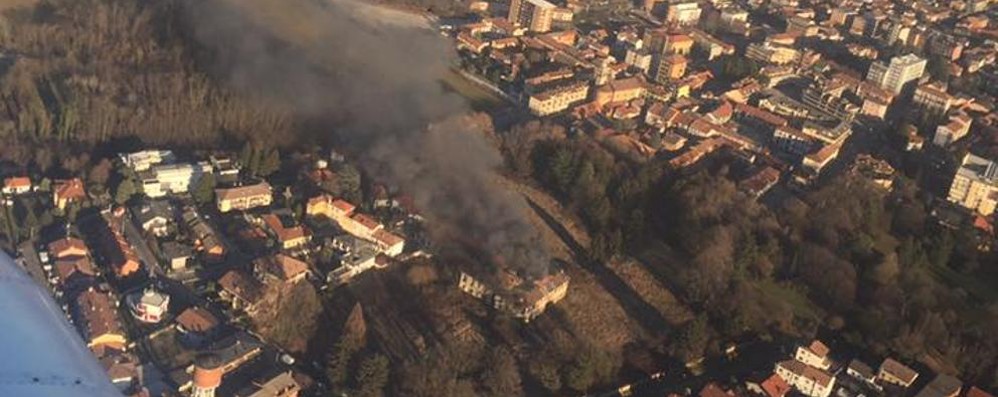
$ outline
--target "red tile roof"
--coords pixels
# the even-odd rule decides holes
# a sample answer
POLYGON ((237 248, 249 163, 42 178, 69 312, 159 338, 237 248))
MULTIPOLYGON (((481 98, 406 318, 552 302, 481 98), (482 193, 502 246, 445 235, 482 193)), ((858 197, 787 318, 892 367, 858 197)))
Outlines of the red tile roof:
POLYGON ((337 199, 332 202, 332 206, 344 212, 349 216, 355 211, 356 207, 352 204, 342 199, 337 199))
POLYGON ((372 218, 366 215, 362 214, 355 214, 352 219, 369 230, 373 231, 379 228, 381 224, 372 218))
POLYGON ((31 182, 30 178, 26 177, 9 177, 4 180, 4 186, 7 188, 27 188, 31 186, 31 182))
POLYGON ((304 228, 298 225, 290 227, 286 227, 278 216, 274 214, 265 214, 263 217, 264 222, 277 237, 280 242, 284 242, 303 238, 305 234, 304 228))
POLYGON ((769 397, 784 397, 789 392, 791 388, 789 384, 779 376, 774 374, 761 383, 762 388, 769 397))
POLYGON ((808 347, 809 350, 818 356, 823 357, 827 356, 830 350, 825 344, 818 340, 814 340, 808 347))
POLYGON ((702 397, 731 397, 735 395, 735 394, 729 391, 726 391, 715 383, 712 382, 708 384, 700 391, 699 396, 702 397))
POLYGON ((215 316, 205 309, 198 307, 192 307, 183 311, 176 319, 177 324, 184 328, 185 330, 195 332, 205 332, 211 330, 219 324, 219 320, 215 316))
POLYGON ((73 200, 86 198, 82 180, 78 178, 67 180, 58 180, 53 183, 55 184, 54 191, 55 196, 59 199, 73 200))
POLYGON ((51 242, 48 246, 49 254, 56 258, 60 258, 72 256, 86 255, 87 248, 84 242, 80 239, 68 237, 51 242))
POLYGON ((80 326, 84 329, 85 337, 88 341, 103 335, 124 335, 121 325, 119 321, 112 296, 108 293, 91 288, 79 294, 76 300, 76 306, 79 311, 80 317, 80 326))

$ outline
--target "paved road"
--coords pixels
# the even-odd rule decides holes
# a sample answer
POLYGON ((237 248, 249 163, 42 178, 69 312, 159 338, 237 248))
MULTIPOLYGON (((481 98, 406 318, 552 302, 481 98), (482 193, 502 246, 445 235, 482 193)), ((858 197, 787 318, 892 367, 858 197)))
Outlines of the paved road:
POLYGON ((165 274, 156 257, 152 252, 145 240, 142 234, 134 224, 129 217, 123 221, 124 226, 123 228, 125 237, 136 251, 141 260, 145 265, 150 277, 163 276, 165 274))
POLYGON ((47 290, 49 289, 48 281, 38 254, 34 246, 34 242, 29 240, 19 245, 18 250, 20 253, 24 268, 36 282, 47 290))
MULTIPOLYGON (((756 340, 740 344, 737 349, 737 356, 730 359, 726 357, 717 357, 709 358, 705 364, 706 372, 697 376, 691 376, 683 368, 672 368, 665 371, 660 377, 643 379, 630 384, 632 394, 636 396, 663 396, 673 392, 684 393, 688 390, 694 394, 709 382, 715 380, 724 381, 732 377, 741 379, 756 372, 771 370, 774 363, 786 356, 783 343, 762 341, 756 340)), ((622 395, 617 388, 593 395, 600 397, 614 397, 622 395)))

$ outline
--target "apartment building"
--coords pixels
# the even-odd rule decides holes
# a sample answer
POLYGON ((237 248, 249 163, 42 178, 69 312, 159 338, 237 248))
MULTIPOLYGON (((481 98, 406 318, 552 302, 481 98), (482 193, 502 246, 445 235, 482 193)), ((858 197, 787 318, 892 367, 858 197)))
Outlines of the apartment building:
POLYGON ((953 97, 947 93, 945 88, 937 84, 929 83, 918 85, 914 93, 913 102, 922 109, 937 114, 944 114, 948 112, 953 102, 953 97))
POLYGON ((531 31, 541 33, 550 31, 553 17, 557 7, 553 4, 545 0, 512 0, 509 9, 508 20, 515 25, 525 27, 531 31))
POLYGON ((149 170, 152 166, 165 163, 171 163, 175 161, 175 157, 171 150, 146 150, 137 152, 119 154, 119 158, 125 166, 137 172, 149 170))
POLYGON ((947 123, 938 126, 933 139, 933 144, 941 147, 945 147, 963 138, 970 132, 970 128, 973 120, 966 114, 959 113, 950 117, 947 123))
POLYGON ((835 384, 835 377, 824 370, 809 366, 797 360, 786 360, 776 364, 775 369, 775 373, 802 394, 809 397, 828 397, 834 388, 835 384))
POLYGON ((927 65, 927 61, 913 54, 909 54, 892 58, 890 63, 878 62, 874 63, 870 68, 867 75, 867 80, 879 86, 896 94, 900 93, 909 82, 919 79, 925 71, 927 65))
POLYGON ((508 269, 499 269, 496 274, 474 274, 469 271, 462 271, 459 276, 458 285, 459 289, 471 295, 498 310, 508 313, 525 322, 529 322, 544 312, 549 305, 557 303, 567 295, 569 278, 563 271, 558 271, 539 278, 531 279, 526 279, 508 269))
POLYGON ((964 158, 954 178, 949 191, 948 200, 952 202, 986 216, 993 214, 998 203, 998 163, 969 153, 964 158))
POLYGON ((588 97, 589 91, 589 85, 584 82, 574 82, 569 84, 563 85, 530 95, 528 101, 528 108, 535 116, 545 116, 557 113, 568 109, 572 106, 583 101, 588 97))
POLYGON ((677 2, 679 1, 669 4, 665 19, 665 23, 670 25, 687 26, 696 25, 699 21, 701 16, 702 10, 697 2, 689 1, 677 2))
POLYGON ((192 185, 196 184, 200 179, 204 175, 212 172, 212 167, 210 163, 206 162, 201 162, 196 164, 170 164, 153 166, 147 170, 139 173, 143 193, 149 197, 153 198, 157 198, 172 194, 186 193, 192 185))
POLYGON ((748 46, 746 50, 746 56, 747 58, 778 65, 783 65, 795 62, 800 58, 800 52, 793 48, 788 46, 780 45, 773 43, 766 42, 764 43, 753 43, 748 46))
POLYGON ((685 75, 688 65, 688 61, 686 57, 678 54, 663 56, 659 62, 656 75, 656 81, 663 84, 680 79, 685 75))
POLYGON ((272 199, 272 188, 267 182, 263 181, 257 184, 230 188, 221 188, 215 190, 217 207, 220 212, 226 212, 234 210, 244 210, 271 205, 272 199))

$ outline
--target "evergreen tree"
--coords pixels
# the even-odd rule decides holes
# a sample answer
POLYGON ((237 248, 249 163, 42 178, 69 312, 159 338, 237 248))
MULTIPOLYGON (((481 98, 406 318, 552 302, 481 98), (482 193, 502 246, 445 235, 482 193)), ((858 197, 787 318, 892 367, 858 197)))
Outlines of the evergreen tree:
POLYGON ((214 190, 216 183, 214 174, 208 173, 201 177, 192 192, 192 196, 196 202, 203 205, 212 202, 214 199, 214 190))
POLYGON ((252 161, 254 150, 250 142, 246 142, 241 149, 240 154, 238 160, 241 166, 245 168, 249 166, 252 161))
POLYGON ((521 380, 516 361, 511 352, 505 348, 501 348, 493 351, 489 358, 482 375, 481 382, 490 395, 497 396, 510 396, 522 394, 521 380))
POLYGON ((376 354, 362 361, 359 367, 356 378, 357 390, 356 395, 362 397, 374 397, 381 396, 389 378, 389 361, 383 354, 376 354))
POLYGON ((362 201, 361 178, 360 172, 353 166, 346 164, 337 169, 337 192, 332 192, 350 202, 359 203, 362 201))
POLYGON ((558 365, 553 361, 546 359, 536 359, 531 361, 528 367, 531 376, 546 389, 553 394, 562 388, 558 365))
POLYGON ((329 355, 326 370, 326 375, 328 380, 333 387, 343 387, 348 377, 350 368, 350 364, 354 354, 360 348, 348 339, 340 339, 334 346, 329 355))
POLYGON ((269 176, 271 175, 280 169, 281 165, 280 155, 278 149, 272 149, 264 154, 262 150, 259 155, 258 175, 263 176, 269 176))
POLYGON ((122 205, 126 203, 132 196, 136 194, 136 188, 134 183, 130 178, 125 178, 120 181, 115 190, 115 194, 114 199, 117 204, 122 205))

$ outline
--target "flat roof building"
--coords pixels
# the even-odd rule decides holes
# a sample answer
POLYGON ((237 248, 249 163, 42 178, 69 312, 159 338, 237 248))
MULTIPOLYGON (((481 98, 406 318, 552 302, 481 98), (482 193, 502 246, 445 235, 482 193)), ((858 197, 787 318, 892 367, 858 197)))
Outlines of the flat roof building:
POLYGON ((952 202, 986 216, 993 214, 998 203, 998 164, 994 161, 968 153, 963 160, 955 175, 948 194, 948 200, 952 202))

